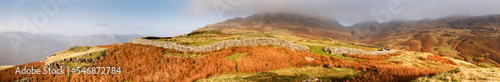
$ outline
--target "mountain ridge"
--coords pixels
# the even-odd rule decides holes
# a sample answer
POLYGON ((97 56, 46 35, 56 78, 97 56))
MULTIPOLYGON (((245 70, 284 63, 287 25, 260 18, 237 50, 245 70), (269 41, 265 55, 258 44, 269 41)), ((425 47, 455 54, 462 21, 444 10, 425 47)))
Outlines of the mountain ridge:
POLYGON ((481 39, 480 37, 498 37, 500 34, 500 15, 487 15, 485 16, 471 16, 463 17, 451 16, 442 18, 434 19, 412 20, 392 21, 380 23, 376 22, 365 22, 356 24, 349 27, 348 28, 354 33, 352 34, 355 39, 374 44, 378 46, 386 47, 396 49, 409 50, 414 51, 427 52, 441 55, 442 56, 448 56, 472 62, 476 64, 485 63, 490 63, 499 66, 500 58, 500 48, 495 47, 498 43, 497 38, 485 38, 481 39), (463 43, 476 43, 475 45, 461 44, 463 43), (481 55, 479 54, 492 54, 487 56, 481 55))

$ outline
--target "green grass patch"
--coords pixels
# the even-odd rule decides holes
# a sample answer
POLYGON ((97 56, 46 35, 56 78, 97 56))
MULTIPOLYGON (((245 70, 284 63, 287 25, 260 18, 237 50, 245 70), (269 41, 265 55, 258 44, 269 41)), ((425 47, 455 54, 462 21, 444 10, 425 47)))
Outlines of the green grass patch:
MULTIPOLYGON (((107 55, 106 52, 108 52, 108 49, 104 49, 100 50, 86 53, 78 54, 80 55, 68 58, 60 59, 59 59, 55 61, 60 61, 66 59, 71 59, 75 60, 78 59, 82 60, 89 59, 95 59, 99 57, 101 57, 101 58, 107 55)), ((78 67, 82 67, 90 65, 86 63, 72 62, 62 62, 59 64, 62 64, 71 67, 69 68, 78 67)), ((85 52, 85 51, 97 49, 96 47, 91 47, 91 49, 84 50, 80 50, 80 52, 85 52)), ((65 52, 66 54, 71 53, 69 52, 65 52)), ((72 53, 77 53, 79 52, 70 52, 72 53)))
POLYGON ((247 53, 234 53, 231 55, 226 57, 226 59, 233 61, 233 62, 237 59, 244 57, 247 53))
POLYGON ((345 43, 339 43, 333 42, 328 39, 322 39, 318 40, 310 40, 306 43, 319 44, 324 46, 337 47, 344 47, 351 48, 360 49, 368 51, 376 51, 380 50, 380 48, 372 47, 363 46, 351 44, 345 43))
POLYGON ((327 47, 326 46, 312 45, 305 44, 301 44, 301 45, 305 45, 308 46, 311 53, 316 53, 320 55, 325 55, 333 57, 337 57, 346 59, 347 60, 355 60, 355 58, 346 57, 340 54, 330 54, 326 53, 323 49, 327 47))
POLYGON ((166 41, 168 39, 148 39, 148 40, 161 41, 166 41))
POLYGON ((493 67, 495 66, 489 63, 479 63, 478 66, 488 68, 493 67))
POLYGON ((164 41, 181 44, 191 46, 202 46, 211 44, 216 43, 221 41, 226 40, 232 39, 232 37, 227 35, 222 35, 221 31, 213 30, 211 31, 207 31, 199 33, 190 34, 189 36, 177 37, 178 38, 164 39, 150 39, 148 40, 160 41, 164 41))
POLYGON ((201 33, 191 34, 189 36, 183 37, 181 38, 191 38, 206 37, 212 37, 222 34, 220 31, 216 30, 209 30, 211 31, 206 31, 201 33))
POLYGON ((59 54, 70 53, 81 52, 86 51, 92 48, 93 47, 87 46, 74 46, 72 47, 71 47, 67 49, 60 52, 55 53, 55 54, 59 54))
POLYGON ((311 53, 316 53, 322 55, 331 55, 327 53, 322 49, 326 48, 326 46, 311 45, 305 45, 309 47, 311 53))
POLYGON ((451 49, 451 47, 446 43, 442 44, 437 50, 439 52, 450 54, 457 54, 459 53, 451 49))
POLYGON ((395 59, 391 59, 393 58, 382 61, 384 62, 388 62, 395 61, 395 59))
POLYGON ((106 51, 107 53, 108 49, 105 49, 97 51, 94 52, 86 53, 80 56, 76 56, 84 59, 93 59, 94 58, 106 56, 106 51))

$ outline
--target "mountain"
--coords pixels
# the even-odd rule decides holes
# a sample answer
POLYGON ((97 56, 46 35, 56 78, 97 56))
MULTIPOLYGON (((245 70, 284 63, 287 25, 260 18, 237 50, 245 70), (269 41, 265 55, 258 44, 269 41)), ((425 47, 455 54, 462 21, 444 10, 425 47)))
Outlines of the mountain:
POLYGON ((91 46, 100 45, 113 44, 120 43, 131 42, 132 37, 133 38, 136 38, 143 37, 142 35, 132 34, 116 35, 118 34, 96 34, 98 35, 81 36, 77 36, 69 37, 66 39, 64 40, 71 46, 91 46))
POLYGON ((310 16, 301 14, 279 13, 262 13, 242 18, 236 18, 213 24, 207 26, 198 30, 199 31, 215 29, 227 34, 247 32, 256 32, 279 35, 292 36, 317 39, 329 39, 342 42, 373 46, 372 45, 394 49, 407 50, 432 53, 442 56, 447 56, 463 60, 477 64, 487 63, 499 66, 500 56, 497 38, 500 34, 500 15, 472 16, 452 16, 435 19, 409 20, 395 20, 381 23, 374 21, 368 21, 355 24, 351 26, 343 26, 335 20, 317 16, 310 16), (476 43, 472 45, 461 43, 476 43))
POLYGON ((84 36, 68 36, 56 34, 32 34, 24 32, 0 32, 0 38, 5 38, 0 40, 0 56, 0 65, 13 65, 39 61, 43 58, 53 54, 59 51, 61 51, 72 46, 92 46, 110 44, 114 44, 127 42, 131 42, 131 39, 134 38, 142 37, 144 36, 133 34, 124 35, 110 34, 103 34, 84 36))
POLYGON ((252 31, 266 33, 271 33, 275 34, 296 36, 310 38, 315 38, 326 39, 330 38, 338 40, 342 40, 353 41, 349 34, 339 22, 335 20, 329 19, 324 17, 312 16, 300 14, 282 13, 261 13, 257 14, 243 18, 238 17, 233 19, 229 19, 225 21, 205 26, 205 29, 217 29, 227 33, 236 32, 242 32, 240 30, 247 32, 252 31))
POLYGON ((354 39, 367 42, 372 43, 378 46, 386 47, 394 49, 398 49, 432 53, 441 55, 442 56, 448 56, 464 60, 478 64, 488 63, 499 66, 500 58, 500 39, 497 37, 500 36, 500 15, 489 15, 485 16, 453 16, 436 19, 410 20, 397 20, 388 22, 380 23, 373 21, 360 23, 347 27, 353 33, 352 35, 354 39))
MULTIPOLYGON (((500 69, 495 66, 495 59, 498 47, 498 37, 495 16, 465 17, 450 17, 438 19, 410 20, 396 20, 382 23, 374 22, 365 22, 346 27, 341 25, 337 21, 320 17, 297 14, 275 13, 263 13, 241 18, 231 19, 204 27, 187 34, 170 37, 151 37, 135 38, 129 43, 112 44, 95 46, 83 46, 71 47, 46 57, 40 61, 13 66, 2 66, 0 81, 135 81, 139 82, 148 81, 160 82, 167 81, 182 81, 186 82, 199 81, 221 82, 234 81, 294 82, 299 81, 309 82, 328 81, 370 82, 449 81, 500 81, 500 69), (86 74, 71 73, 71 75, 43 74, 13 74, 16 70, 15 68, 24 66, 59 68, 59 66, 76 69, 84 67, 86 74), (111 73, 87 74, 93 72, 93 67, 106 67, 111 68, 111 73)), ((83 45, 91 43, 105 43, 119 42, 126 39, 116 35, 79 36, 68 39, 56 35, 45 38, 41 37, 19 41, 53 40, 52 42, 81 41, 83 42, 72 42, 64 45, 83 45)), ((50 45, 50 42, 42 42, 50 45)))

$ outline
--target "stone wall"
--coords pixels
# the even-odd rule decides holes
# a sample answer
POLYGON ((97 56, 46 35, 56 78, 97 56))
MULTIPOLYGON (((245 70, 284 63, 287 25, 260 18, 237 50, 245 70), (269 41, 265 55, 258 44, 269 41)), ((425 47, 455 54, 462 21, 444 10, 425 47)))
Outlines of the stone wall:
POLYGON ((138 44, 149 45, 166 48, 167 49, 172 49, 185 52, 207 52, 215 50, 217 50, 228 47, 241 46, 248 46, 267 45, 273 45, 282 47, 286 47, 292 50, 297 51, 304 51, 308 52, 309 48, 306 46, 295 44, 291 42, 283 40, 272 38, 260 38, 241 40, 227 40, 212 44, 203 46, 188 46, 180 44, 164 41, 159 41, 151 40, 140 38, 134 38, 131 43, 138 44))
POLYGON ((326 52, 330 54, 346 54, 344 53, 352 54, 367 55, 380 55, 395 54, 396 52, 391 50, 387 51, 367 51, 359 49, 350 48, 340 47, 325 47, 327 48, 322 49, 326 52))

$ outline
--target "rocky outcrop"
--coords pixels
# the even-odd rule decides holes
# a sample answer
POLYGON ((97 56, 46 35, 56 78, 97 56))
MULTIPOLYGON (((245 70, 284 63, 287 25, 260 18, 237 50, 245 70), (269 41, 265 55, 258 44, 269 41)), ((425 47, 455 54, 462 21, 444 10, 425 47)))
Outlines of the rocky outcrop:
POLYGON ((292 50, 297 51, 309 51, 309 48, 306 46, 295 44, 291 42, 283 40, 272 38, 260 38, 241 40, 227 40, 212 44, 203 46, 188 46, 171 42, 161 41, 150 40, 141 38, 134 38, 131 43, 138 44, 149 45, 166 48, 168 49, 172 49, 185 52, 207 52, 215 50, 217 50, 228 47, 241 46, 248 46, 267 45, 273 45, 277 46, 286 47, 292 50))
POLYGON ((330 54, 346 54, 346 53, 350 54, 367 55, 380 55, 395 54, 396 52, 391 50, 377 51, 367 51, 359 49, 350 48, 340 47, 325 47, 327 48, 322 49, 326 52, 330 54))

